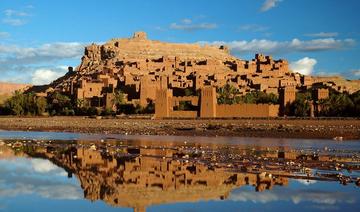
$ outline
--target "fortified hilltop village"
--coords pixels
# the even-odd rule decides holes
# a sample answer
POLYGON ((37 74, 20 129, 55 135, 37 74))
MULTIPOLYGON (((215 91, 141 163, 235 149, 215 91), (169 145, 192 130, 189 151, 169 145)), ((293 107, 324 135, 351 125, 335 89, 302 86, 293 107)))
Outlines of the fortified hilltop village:
POLYGON ((125 103, 146 107, 150 104, 155 104, 155 118, 179 117, 183 118, 248 117, 274 117, 287 115, 287 108, 295 100, 297 92, 311 90, 312 94, 309 104, 311 105, 311 116, 316 116, 321 109, 317 104, 319 100, 329 97, 329 89, 341 92, 353 93, 360 90, 360 84, 358 80, 346 80, 340 77, 320 77, 306 76, 290 71, 288 62, 283 59, 275 60, 270 56, 258 54, 251 61, 241 60, 231 55, 229 49, 225 46, 213 46, 207 45, 167 43, 148 39, 146 32, 135 32, 132 38, 118 39, 113 39, 102 45, 93 44, 85 48, 85 52, 80 65, 74 69, 70 67, 66 75, 56 80, 49 85, 32 87, 29 91, 35 91, 38 96, 47 96, 55 92, 59 92, 68 96, 86 106, 101 108, 115 109, 114 97, 119 90, 123 94, 125 103), (279 104, 218 104, 218 97, 217 90, 225 86, 230 86, 236 89, 236 96, 241 96, 254 91, 261 91, 267 94, 275 94, 279 99, 279 104), (180 105, 185 103, 192 109, 182 110, 180 105))

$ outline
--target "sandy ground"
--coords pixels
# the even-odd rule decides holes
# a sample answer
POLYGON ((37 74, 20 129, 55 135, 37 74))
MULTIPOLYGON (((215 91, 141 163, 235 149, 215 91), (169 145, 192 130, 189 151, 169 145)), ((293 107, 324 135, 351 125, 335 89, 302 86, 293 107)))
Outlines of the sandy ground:
POLYGON ((83 117, 33 117, 29 118, 25 117, 0 117, 0 129, 7 130, 49 131, 68 132, 101 133, 109 133, 135 135, 176 135, 199 136, 229 136, 252 137, 267 137, 290 138, 327 138, 342 137, 345 139, 360 139, 360 119, 330 120, 325 120, 277 119, 248 119, 226 120, 161 120, 139 119, 99 119, 83 117))

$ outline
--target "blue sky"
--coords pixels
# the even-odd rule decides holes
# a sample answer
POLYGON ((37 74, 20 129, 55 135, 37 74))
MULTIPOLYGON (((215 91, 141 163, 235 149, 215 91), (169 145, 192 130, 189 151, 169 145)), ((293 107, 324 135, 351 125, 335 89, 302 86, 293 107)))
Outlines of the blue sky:
POLYGON ((302 73, 320 75, 330 75, 339 74, 347 78, 356 79, 360 78, 360 50, 359 46, 360 34, 360 13, 356 12, 360 9, 360 1, 356 0, 227 0, 220 1, 210 0, 154 0, 150 1, 130 0, 99 0, 76 1, 65 0, 59 1, 37 0, 0 0, 0 81, 41 84, 46 83, 64 74, 67 66, 77 66, 80 62, 84 46, 92 42, 101 43, 115 37, 129 37, 136 31, 146 31, 150 39, 160 40, 170 42, 201 42, 213 44, 225 44, 229 46, 233 54, 242 59, 251 59, 255 53, 260 52, 270 54, 275 58, 285 58, 290 62, 293 69, 302 73))

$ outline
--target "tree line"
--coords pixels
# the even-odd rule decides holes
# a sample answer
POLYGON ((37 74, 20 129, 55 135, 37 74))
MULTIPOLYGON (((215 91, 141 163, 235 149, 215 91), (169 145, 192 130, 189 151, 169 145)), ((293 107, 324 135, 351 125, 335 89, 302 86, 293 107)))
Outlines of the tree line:
POLYGON ((237 89, 233 86, 229 84, 226 84, 226 85, 218 89, 217 90, 217 96, 218 94, 217 100, 218 104, 238 104, 242 103, 249 104, 278 104, 279 100, 278 96, 272 93, 268 94, 264 92, 260 91, 253 91, 248 93, 244 95, 240 95, 237 89))
MULTIPOLYGON (((329 91, 329 97, 325 99, 322 99, 317 102, 313 102, 313 99, 311 89, 301 92, 296 93, 296 97, 294 102, 290 106, 287 112, 290 116, 303 117, 309 117, 311 112, 311 104, 317 104, 319 110, 317 115, 323 117, 360 117, 360 90, 354 93, 350 94, 345 92, 341 93, 335 90, 331 89, 329 91)), ((227 84, 222 87, 217 89, 217 94, 218 96, 217 100, 218 104, 238 104, 242 103, 253 104, 279 104, 279 99, 277 95, 270 93, 270 94, 260 91, 253 91, 248 93, 244 95, 240 95, 237 89, 233 85, 227 84)))
POLYGON ((113 104, 117 107, 104 109, 98 107, 90 106, 86 100, 79 100, 73 99, 66 95, 56 92, 52 93, 46 97, 39 97, 34 93, 23 93, 16 91, 11 98, 7 99, 0 107, 0 115, 34 116, 43 115, 48 115, 52 116, 59 115, 67 116, 80 115, 104 115, 104 116, 120 114, 147 114, 154 113, 155 109, 154 103, 152 101, 148 101, 148 105, 145 107, 141 107, 140 105, 126 104, 124 95, 121 91, 117 91, 114 93, 113 104))
POLYGON ((296 94, 296 99, 290 107, 290 115, 299 117, 303 117, 310 116, 311 107, 311 103, 317 105, 319 110, 318 112, 318 116, 323 117, 360 117, 360 90, 354 93, 350 94, 346 92, 342 93, 336 91, 330 88, 329 93, 329 97, 325 99, 322 99, 316 102, 312 102, 311 90, 309 90, 302 92, 296 94))

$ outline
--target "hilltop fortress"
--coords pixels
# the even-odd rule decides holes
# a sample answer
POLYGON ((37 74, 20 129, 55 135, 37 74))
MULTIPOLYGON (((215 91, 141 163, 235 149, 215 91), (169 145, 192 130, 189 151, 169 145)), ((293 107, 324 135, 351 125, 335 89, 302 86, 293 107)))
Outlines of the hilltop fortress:
POLYGON ((75 70, 69 66, 69 71, 65 76, 58 79, 42 90, 37 90, 39 95, 47 95, 52 92, 57 91, 67 94, 89 106, 107 108, 114 108, 114 94, 117 89, 125 94, 125 101, 129 104, 140 105, 144 107, 155 102, 157 117, 209 117, 278 116, 280 109, 280 115, 285 109, 286 105, 295 100, 295 94, 297 90, 315 89, 315 99, 328 98, 328 89, 316 89, 323 87, 332 88, 341 92, 346 91, 351 93, 360 89, 359 83, 345 80, 339 77, 318 77, 306 76, 290 71, 288 62, 283 59, 275 60, 270 56, 265 56, 261 54, 256 54, 254 59, 250 61, 242 60, 232 56, 226 46, 214 46, 194 44, 178 44, 149 40, 145 32, 136 32, 131 39, 113 39, 102 45, 93 44, 85 48, 85 52, 80 65, 75 70), (280 97, 280 105, 218 105, 216 99, 216 88, 222 87, 228 83, 237 89, 239 96, 254 91, 262 91, 266 93, 272 93, 280 97), (174 111, 181 102, 187 102, 197 108, 193 111, 174 111), (185 95, 185 90, 192 91, 193 96, 185 95), (235 110, 239 112, 228 113, 235 110))

